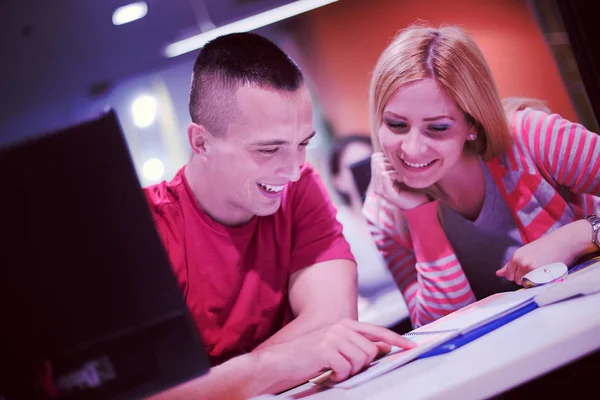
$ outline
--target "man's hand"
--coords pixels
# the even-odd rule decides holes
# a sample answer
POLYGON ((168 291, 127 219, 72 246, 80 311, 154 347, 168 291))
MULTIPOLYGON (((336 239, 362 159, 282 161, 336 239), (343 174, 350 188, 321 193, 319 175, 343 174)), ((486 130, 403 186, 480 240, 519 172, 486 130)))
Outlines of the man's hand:
POLYGON ((267 371, 271 370, 278 377, 275 381, 275 385, 266 391, 270 393, 278 392, 292 387, 308 380, 327 370, 332 370, 331 381, 342 381, 355 374, 369 364, 380 354, 384 354, 390 351, 392 345, 407 349, 416 346, 413 342, 383 327, 368 324, 349 319, 345 319, 333 325, 312 332, 290 341, 267 347, 257 351, 260 367, 267 371))
POLYGON ((267 393, 272 394, 278 393, 303 383, 327 370, 333 370, 332 380, 341 381, 356 373, 369 364, 378 354, 389 352, 392 345, 407 349, 415 347, 414 343, 397 334, 382 327, 363 323, 348 319, 282 343, 274 344, 234 358, 211 369, 209 373, 153 396, 152 400, 174 400, 196 398, 211 400, 241 400, 267 393))

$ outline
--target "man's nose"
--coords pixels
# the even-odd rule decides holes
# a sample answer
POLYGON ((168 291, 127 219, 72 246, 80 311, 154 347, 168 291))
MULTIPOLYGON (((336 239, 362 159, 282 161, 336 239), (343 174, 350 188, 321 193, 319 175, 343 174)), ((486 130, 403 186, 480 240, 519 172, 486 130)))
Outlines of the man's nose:
POLYGON ((300 177, 300 168, 304 162, 305 158, 304 153, 297 152, 291 152, 290 154, 286 154, 286 158, 283 165, 279 169, 277 172, 278 175, 285 178, 290 181, 293 182, 297 181, 300 177))

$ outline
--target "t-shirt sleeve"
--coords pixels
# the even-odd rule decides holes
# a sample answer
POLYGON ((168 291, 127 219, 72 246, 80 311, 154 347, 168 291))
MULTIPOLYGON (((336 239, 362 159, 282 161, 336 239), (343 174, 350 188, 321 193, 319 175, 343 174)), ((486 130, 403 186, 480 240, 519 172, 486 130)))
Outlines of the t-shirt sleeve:
POLYGON ((291 191, 292 233, 292 253, 290 269, 291 274, 301 269, 321 262, 338 259, 346 259, 354 261, 350 248, 342 233, 342 227, 336 218, 337 209, 331 201, 326 188, 317 173, 310 166, 306 165, 302 168, 300 180, 295 183, 291 191))
POLYGON ((187 276, 187 268, 182 243, 175 228, 178 217, 181 218, 177 209, 172 207, 166 207, 163 200, 164 194, 164 189, 157 185, 152 187, 146 188, 144 190, 150 213, 154 221, 156 229, 168 257, 174 274, 186 297, 188 289, 187 276))

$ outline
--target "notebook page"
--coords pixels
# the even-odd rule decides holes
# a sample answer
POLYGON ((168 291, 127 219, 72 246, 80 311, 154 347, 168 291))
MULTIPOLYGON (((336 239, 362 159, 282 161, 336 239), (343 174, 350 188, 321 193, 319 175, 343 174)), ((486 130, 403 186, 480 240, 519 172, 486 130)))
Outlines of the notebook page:
POLYGON ((430 333, 449 332, 456 331, 463 333, 476 328, 486 323, 509 313, 529 302, 533 301, 534 296, 546 287, 541 286, 533 288, 519 290, 511 292, 503 292, 495 294, 467 306, 435 321, 416 329, 405 335, 411 337, 419 335, 426 335, 430 333))
POLYGON ((456 333, 451 332, 447 333, 431 334, 426 336, 414 337, 410 337, 411 340, 419 345, 411 349, 405 350, 394 346, 391 352, 381 358, 374 361, 364 370, 344 381, 336 383, 328 381, 325 384, 330 387, 343 388, 351 388, 375 378, 414 360, 420 355, 441 344, 455 337, 456 333))

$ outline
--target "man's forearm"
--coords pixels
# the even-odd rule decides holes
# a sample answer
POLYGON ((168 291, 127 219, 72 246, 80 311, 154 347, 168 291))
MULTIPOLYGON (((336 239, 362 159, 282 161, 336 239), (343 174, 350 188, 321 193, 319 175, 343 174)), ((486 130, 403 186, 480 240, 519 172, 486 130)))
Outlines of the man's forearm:
POLYGON ((357 320, 357 271, 355 261, 343 259, 336 259, 323 262, 304 269, 293 274, 290 279, 289 296, 292 309, 296 315, 296 318, 256 348, 261 349, 275 344, 284 343, 308 333, 334 324, 345 319, 357 320), (330 285, 333 281, 336 285, 330 285))
POLYGON ((236 357, 222 364, 212 368, 207 374, 179 385, 148 398, 150 400, 184 400, 196 398, 206 400, 241 400, 267 393, 275 394, 291 388, 306 381, 307 377, 295 376, 299 373, 289 364, 290 360, 281 355, 279 351, 275 348, 264 351, 256 351, 236 357))
POLYGON ((207 374, 184 383, 148 398, 152 400, 181 400, 195 398, 209 400, 231 400, 244 399, 264 393, 268 388, 276 383, 269 380, 268 372, 263 368, 258 367, 259 356, 251 354, 246 354, 230 360, 218 366, 211 368, 207 374))
POLYGON ((299 337, 305 334, 334 324, 344 319, 352 319, 356 320, 357 316, 350 310, 344 310, 332 315, 324 315, 317 313, 313 313, 313 315, 304 314, 297 317, 256 348, 256 351, 272 345, 282 343, 299 337))

